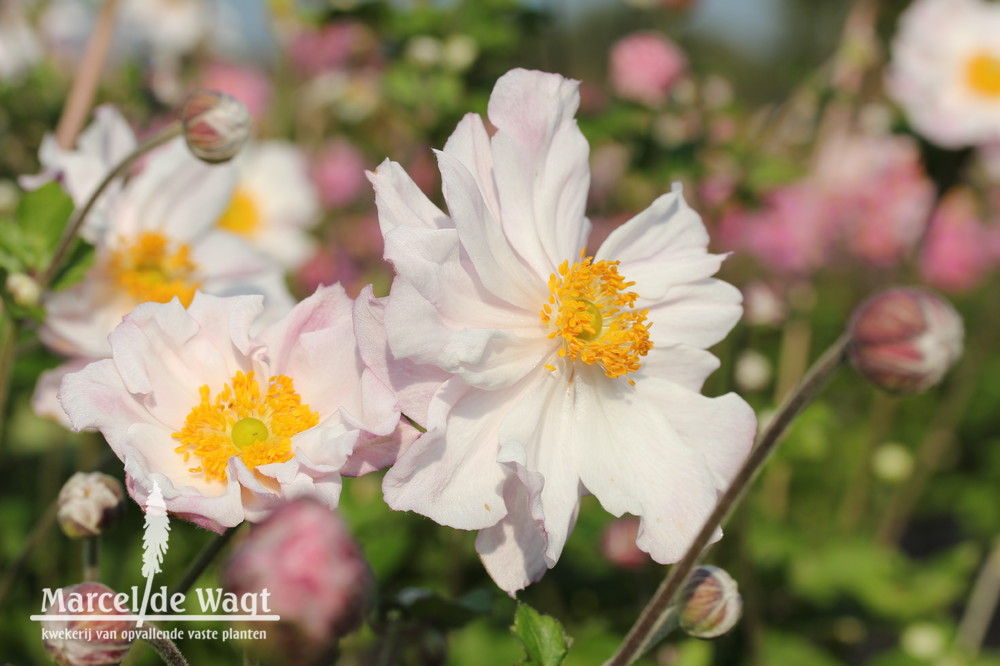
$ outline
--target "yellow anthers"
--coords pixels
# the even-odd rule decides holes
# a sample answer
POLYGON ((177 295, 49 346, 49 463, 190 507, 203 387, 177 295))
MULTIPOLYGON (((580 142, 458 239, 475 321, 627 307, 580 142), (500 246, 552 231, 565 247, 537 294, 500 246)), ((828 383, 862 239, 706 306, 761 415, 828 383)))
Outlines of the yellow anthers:
POLYGON ((256 199, 241 187, 236 190, 228 207, 219 218, 217 225, 220 228, 246 237, 251 238, 258 232, 261 225, 261 215, 256 199))
POLYGON ((1000 97, 1000 58, 988 52, 980 51, 968 60, 966 67, 966 77, 968 85, 977 93, 986 97, 996 98, 1000 97))
POLYGON ((239 370, 229 384, 224 385, 213 400, 208 385, 200 387, 200 403, 191 410, 181 431, 173 434, 182 444, 174 449, 187 462, 192 455, 200 459, 202 465, 188 470, 193 473, 199 473, 209 480, 227 481, 226 469, 230 458, 239 457, 251 471, 259 465, 288 461, 293 455, 291 437, 319 423, 318 414, 302 403, 301 398, 294 390, 292 379, 284 375, 270 377, 264 396, 252 371, 245 374, 239 370))
POLYGON ((649 338, 649 324, 646 319, 647 310, 636 310, 633 306, 639 294, 626 290, 634 284, 618 274, 618 261, 599 261, 594 264, 592 257, 584 257, 571 266, 565 260, 550 277, 548 283, 550 294, 540 313, 542 321, 553 329, 548 336, 553 339, 560 335, 564 342, 558 356, 601 366, 608 377, 620 377, 636 371, 642 366, 639 360, 654 346, 649 338))
POLYGON ((190 259, 190 246, 179 242, 174 249, 166 237, 156 232, 142 232, 131 244, 125 243, 117 249, 113 250, 108 265, 109 275, 124 291, 139 302, 168 302, 176 296, 185 307, 189 305, 201 283, 196 280, 198 266, 190 259))

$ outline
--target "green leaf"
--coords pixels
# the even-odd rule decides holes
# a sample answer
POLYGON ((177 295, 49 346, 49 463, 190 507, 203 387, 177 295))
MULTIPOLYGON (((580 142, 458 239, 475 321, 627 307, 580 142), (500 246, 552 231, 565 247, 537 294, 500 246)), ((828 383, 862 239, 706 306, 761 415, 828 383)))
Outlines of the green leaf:
POLYGON ((37 270, 43 270, 51 257, 74 207, 72 200, 57 183, 52 182, 36 190, 26 193, 19 202, 15 215, 20 234, 15 243, 21 247, 12 248, 16 255, 24 260, 28 267, 37 270))
POLYGON ((567 655, 570 642, 558 620, 549 616, 540 614, 529 606, 523 603, 518 605, 512 630, 524 646, 527 658, 523 663, 535 666, 557 666, 563 663, 567 655))

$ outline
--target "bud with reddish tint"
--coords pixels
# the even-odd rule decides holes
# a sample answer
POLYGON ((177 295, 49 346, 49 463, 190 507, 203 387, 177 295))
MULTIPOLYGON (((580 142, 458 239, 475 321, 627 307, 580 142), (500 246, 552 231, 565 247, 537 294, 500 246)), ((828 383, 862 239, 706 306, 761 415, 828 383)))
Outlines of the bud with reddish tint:
POLYGON ((75 615, 80 617, 70 620, 45 620, 41 622, 44 646, 56 663, 62 666, 97 666, 117 664, 123 660, 131 645, 131 633, 135 628, 135 622, 127 620, 96 620, 86 619, 91 615, 127 615, 131 612, 115 600, 116 593, 105 585, 95 582, 85 582, 57 590, 55 594, 55 601, 45 611, 46 615, 75 615))
POLYGON ((742 600, 736 583, 725 570, 709 565, 703 565, 694 570, 684 588, 679 603, 679 624, 686 633, 697 638, 715 638, 728 632, 739 620, 742 610, 742 600))
POLYGON ((848 328, 850 339, 848 354, 857 370, 875 385, 891 393, 904 394, 920 392, 936 384, 961 355, 963 344, 963 324, 961 318, 947 300, 925 288, 901 287, 879 292, 862 303, 853 315, 848 328))
POLYGON ((77 538, 97 536, 117 522, 124 511, 124 493, 121 483, 113 477, 99 472, 86 473, 77 471, 64 485, 59 494, 57 519, 65 534, 72 538, 77 538))
POLYGON ((198 158, 209 163, 219 163, 228 161, 237 155, 249 136, 251 124, 251 116, 246 106, 236 98, 217 91, 205 90, 197 90, 188 97, 181 110, 181 120, 184 138, 191 152, 198 158))
POLYGON ((269 626, 266 650, 280 654, 283 662, 308 664, 321 661, 337 640, 360 625, 368 603, 372 584, 369 568, 357 545, 336 513, 323 504, 311 499, 300 499, 280 507, 253 529, 229 560, 223 572, 223 582, 227 589, 238 594, 267 592, 267 608, 262 612, 281 616, 281 622, 269 626))

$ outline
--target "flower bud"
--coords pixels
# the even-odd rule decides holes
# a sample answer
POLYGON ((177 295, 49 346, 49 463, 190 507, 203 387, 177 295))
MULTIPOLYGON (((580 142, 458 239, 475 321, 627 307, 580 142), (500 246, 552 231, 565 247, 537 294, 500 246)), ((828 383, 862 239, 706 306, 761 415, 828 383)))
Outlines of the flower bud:
POLYGON ((124 493, 120 482, 112 476, 97 472, 88 473, 77 472, 65 483, 58 496, 58 509, 57 518, 65 534, 72 538, 90 537, 98 535, 116 523, 124 511, 124 493))
POLYGON ((44 611, 49 615, 75 615, 80 617, 69 620, 42 620, 44 646, 53 659, 62 666, 95 666, 117 664, 123 660, 130 647, 131 642, 129 634, 135 627, 135 622, 127 620, 89 620, 86 615, 127 615, 130 611, 115 602, 115 592, 103 584, 95 582, 86 582, 57 590, 57 601, 44 611))
POLYGON ((7 278, 5 286, 7 290, 11 295, 15 303, 23 307, 33 307, 39 304, 41 293, 41 289, 37 281, 26 273, 10 273, 7 278))
POLYGON ((240 100, 220 92, 208 90, 197 90, 188 97, 181 110, 181 119, 184 137, 190 151, 201 160, 214 164, 228 161, 236 156, 250 135, 251 117, 248 109, 240 100))
POLYGON ((891 288, 877 293, 860 305, 852 316, 848 329, 850 340, 848 354, 859 373, 880 388, 892 393, 903 394, 920 392, 936 384, 961 354, 963 345, 963 324, 959 315, 945 299, 925 288, 891 288))
POLYGON ((708 565, 703 565, 694 570, 681 595, 679 624, 686 633, 697 638, 715 638, 728 632, 740 618, 742 609, 742 600, 735 581, 722 569, 708 565))
POLYGON ((227 589, 240 595, 251 592, 261 595, 267 590, 267 613, 277 614, 282 618, 273 631, 269 628, 266 648, 278 652, 285 663, 310 663, 317 660, 341 637, 359 626, 366 609, 372 584, 370 572, 359 548, 336 513, 317 501, 306 498, 283 505, 253 529, 228 562, 223 573, 223 581, 227 589))

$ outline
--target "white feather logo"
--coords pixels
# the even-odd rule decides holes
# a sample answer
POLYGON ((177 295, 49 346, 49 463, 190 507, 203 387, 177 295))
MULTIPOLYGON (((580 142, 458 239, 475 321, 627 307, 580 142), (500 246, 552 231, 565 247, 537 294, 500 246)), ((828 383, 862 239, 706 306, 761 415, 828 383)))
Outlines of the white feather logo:
POLYGON ((143 540, 142 574, 146 579, 146 583, 137 628, 142 626, 150 595, 153 577, 161 571, 161 566, 168 544, 170 526, 165 504, 160 488, 154 479, 152 489, 146 501, 143 540))

